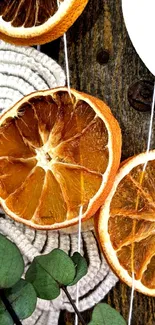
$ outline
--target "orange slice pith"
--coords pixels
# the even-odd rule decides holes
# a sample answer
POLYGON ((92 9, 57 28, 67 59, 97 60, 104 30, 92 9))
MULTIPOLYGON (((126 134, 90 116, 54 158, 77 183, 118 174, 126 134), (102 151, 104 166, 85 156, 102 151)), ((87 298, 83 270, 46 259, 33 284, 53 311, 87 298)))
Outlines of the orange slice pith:
POLYGON ((57 5, 57 0, 36 0, 38 1, 30 0, 1 0, 0 7, 0 38, 8 42, 13 43, 17 45, 32 45, 43 44, 53 40, 63 35, 79 16, 82 12, 88 1, 89 0, 66 0, 60 1, 60 6, 57 5))
POLYGON ((128 160, 121 167, 116 176, 114 184, 103 206, 102 206, 97 224, 97 231, 100 243, 104 253, 111 267, 122 280, 130 286, 132 285, 132 271, 134 272, 135 280, 135 289, 147 295, 155 296, 155 184, 155 149, 149 153, 148 157, 149 161, 146 168, 146 171, 142 174, 143 167, 146 160, 146 153, 143 153, 128 160), (139 180, 142 176, 142 182, 139 180))
POLYGON ((120 162, 121 146, 121 133, 117 122, 111 113, 109 108, 100 100, 86 94, 71 90, 71 99, 66 88, 55 88, 57 89, 37 92, 27 96, 17 103, 0 117, 0 202, 6 213, 14 219, 37 229, 56 229, 72 225, 78 222, 78 218, 80 206, 83 205, 83 211, 82 220, 86 219, 92 216, 103 202, 112 186, 113 181, 120 162))

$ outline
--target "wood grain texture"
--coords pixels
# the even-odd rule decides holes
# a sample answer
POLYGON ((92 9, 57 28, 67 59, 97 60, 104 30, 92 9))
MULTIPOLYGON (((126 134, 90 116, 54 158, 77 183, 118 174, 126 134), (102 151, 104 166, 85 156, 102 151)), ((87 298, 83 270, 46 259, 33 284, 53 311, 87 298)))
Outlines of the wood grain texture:
MULTIPOLYGON (((150 115, 148 112, 144 113, 135 111, 129 104, 127 97, 128 86, 140 79, 153 80, 153 76, 149 72, 136 53, 127 34, 123 19, 121 5, 121 0, 94 0, 89 0, 87 7, 81 16, 67 33, 68 46, 71 80, 71 85, 79 90, 87 92, 102 99, 111 107, 112 111, 119 122, 121 126, 123 137, 123 143, 122 158, 128 157, 134 154, 145 150, 148 132, 148 128, 150 115), (97 53, 100 48, 107 49, 110 53, 110 59, 107 65, 101 65, 97 62, 96 57, 97 53)), ((63 45, 61 42, 61 49, 59 58, 59 62, 64 66, 64 60, 63 45)), ((152 147, 155 147, 155 135, 152 140, 152 147)))
MULTIPOLYGON (((143 79, 152 81, 154 78, 144 65, 136 53, 127 34, 122 15, 121 0, 89 0, 87 7, 81 16, 70 29, 67 34, 69 58, 71 81, 71 86, 77 89, 91 94, 98 97, 106 102, 111 108, 114 115, 119 121, 122 131, 123 138, 122 159, 145 150, 147 140, 150 112, 139 112, 134 110, 129 104, 127 96, 128 87, 134 82, 138 80, 143 79), (109 64, 101 65, 96 61, 97 52, 102 48, 108 50, 110 54, 109 64)), ((155 325, 155 299, 151 297, 147 297, 139 293, 135 293, 134 306, 132 325, 155 325)), ((130 289, 125 285, 119 282, 109 293, 104 300, 121 312, 127 321, 129 311, 130 289)), ((63 66, 65 66, 62 39, 50 44, 51 54, 63 66)), ((66 312, 62 312, 59 324, 74 325, 74 317, 66 312)), ((90 319, 91 311, 88 311, 83 314, 87 323, 90 319)), ((155 132, 153 133, 151 147, 155 149, 155 132)), ((155 131, 155 122, 154 124, 154 131, 155 131)))

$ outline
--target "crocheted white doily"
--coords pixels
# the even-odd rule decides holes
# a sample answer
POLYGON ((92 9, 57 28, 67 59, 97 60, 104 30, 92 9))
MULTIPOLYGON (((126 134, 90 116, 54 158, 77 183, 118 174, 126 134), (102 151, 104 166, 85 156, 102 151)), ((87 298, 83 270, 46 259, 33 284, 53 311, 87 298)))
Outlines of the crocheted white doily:
MULTIPOLYGON (((32 48, 26 47, 16 47, 0 41, 0 109, 6 109, 25 95, 36 90, 45 89, 52 87, 61 86, 65 85, 65 76, 63 71, 57 63, 47 56, 32 48)), ((25 263, 25 270, 36 255, 48 253, 53 249, 58 247, 71 254, 77 250, 78 237, 75 229, 74 233, 70 234, 69 230, 65 233, 57 231, 53 232, 49 231, 48 232, 36 231, 15 222, 2 214, 0 216, 0 231, 14 242, 19 248, 23 255, 25 263)), ((82 231, 81 248, 81 253, 86 255, 89 263, 88 274, 80 281, 79 296, 79 310, 82 311, 92 307, 102 299, 115 284, 117 280, 116 276, 112 272, 109 268, 104 258, 100 253, 94 233, 90 226, 82 231)), ((73 313, 73 310, 65 295, 62 292, 59 297, 52 301, 45 301, 38 298, 37 308, 31 317, 23 321, 23 325, 58 325, 60 310, 65 309, 73 313)), ((76 285, 68 289, 73 299, 75 299, 76 291, 76 285)))

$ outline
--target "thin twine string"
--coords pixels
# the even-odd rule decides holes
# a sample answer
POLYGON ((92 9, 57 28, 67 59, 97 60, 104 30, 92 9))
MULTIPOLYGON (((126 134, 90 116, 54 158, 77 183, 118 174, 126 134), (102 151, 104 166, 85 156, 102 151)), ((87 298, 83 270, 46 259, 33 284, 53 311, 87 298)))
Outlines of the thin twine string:
MULTIPOLYGON (((66 68, 67 86, 69 95, 72 101, 71 91, 70 82, 70 77, 69 62, 68 55, 67 38, 66 33, 64 33, 63 37, 64 45, 65 63, 66 68)), ((81 250, 81 223, 83 207, 81 206, 80 205, 78 220, 78 251, 80 254, 81 250)), ((78 281, 76 288, 76 306, 78 309, 79 301, 79 283, 78 281)), ((75 314, 75 325, 78 325, 78 316, 79 315, 75 314)), ((57 4, 59 8, 60 4, 59 0, 57 0, 57 4)))
POLYGON ((65 61, 66 69, 67 85, 68 91, 70 98, 72 98, 71 95, 70 79, 69 63, 68 56, 67 40, 66 33, 63 35, 64 45, 65 61))
MULTIPOLYGON (((65 62, 65 66, 67 81, 67 86, 69 95, 72 100, 71 94, 70 79, 70 74, 69 65, 68 54, 67 41, 67 37, 65 32, 63 36, 64 46, 65 62)), ((60 3, 60 2, 61 1, 57 0, 57 5, 59 9, 60 3)))
MULTIPOLYGON (((78 220, 78 253, 82 252, 81 251, 81 222, 83 210, 83 208, 84 207, 80 206, 78 220)), ((76 288, 76 306, 78 309, 79 301, 79 283, 78 281, 76 288)), ((79 315, 75 314, 75 325, 78 325, 78 316, 79 315)))
MULTIPOLYGON (((152 97, 151 113, 150 120, 148 137, 146 153, 146 158, 142 171, 140 179, 140 185, 142 184, 144 176, 145 171, 148 163, 149 157, 148 157, 150 149, 151 143, 152 134, 153 130, 153 123, 155 104, 155 84, 154 82, 153 99, 152 97)), ((131 325, 132 316, 133 312, 133 305, 134 297, 135 285, 134 266, 133 259, 134 261, 134 243, 132 243, 132 287, 130 300, 130 304, 128 321, 128 325, 131 325)), ((136 209, 138 209, 139 201, 139 196, 138 194, 136 205, 136 209)), ((133 230, 133 235, 135 235, 136 222, 135 222, 133 227, 134 231, 133 230)))

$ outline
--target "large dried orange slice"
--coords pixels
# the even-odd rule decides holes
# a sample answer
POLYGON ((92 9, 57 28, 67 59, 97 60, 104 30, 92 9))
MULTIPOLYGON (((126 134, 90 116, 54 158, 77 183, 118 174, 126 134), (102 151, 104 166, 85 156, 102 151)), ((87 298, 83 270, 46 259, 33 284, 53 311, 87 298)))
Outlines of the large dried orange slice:
POLYGON ((82 12, 88 1, 88 0, 21 0, 0 0, 0 38, 8 42, 13 43, 17 45, 28 45, 43 44, 55 39, 63 35, 67 30, 74 22, 82 12))
POLYGON ((84 207, 83 208, 82 220, 90 218, 103 202, 110 190, 117 170, 119 165, 121 148, 121 136, 120 129, 117 122, 111 113, 109 108, 100 100, 72 89, 70 97, 66 88, 57 88, 52 90, 42 91, 34 93, 25 97, 0 117, 0 202, 6 213, 16 220, 38 229, 56 229, 75 224, 78 220, 80 206, 84 207))
POLYGON ((107 259, 112 268, 121 279, 129 285, 132 286, 132 275, 134 272, 134 285, 137 290, 145 294, 155 296, 155 150, 149 153, 148 158, 148 163, 145 172, 142 171, 148 154, 143 153, 128 160, 123 164, 118 173, 111 191, 101 209, 98 221, 97 230, 100 242, 107 259))

